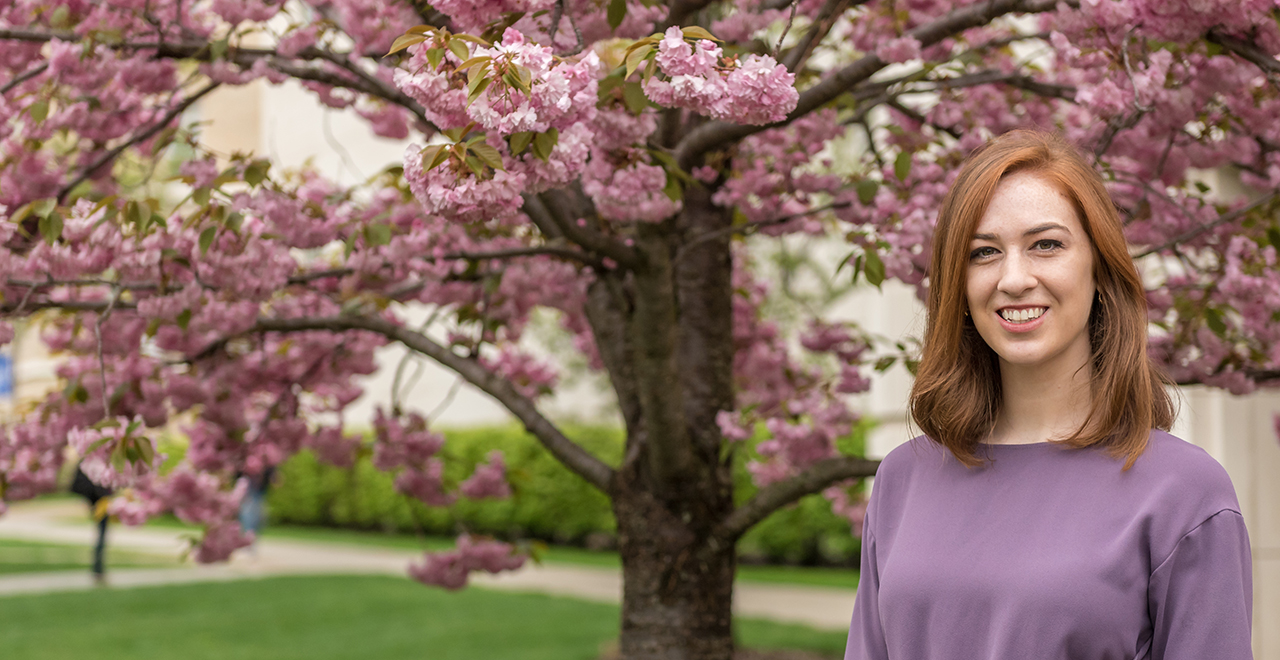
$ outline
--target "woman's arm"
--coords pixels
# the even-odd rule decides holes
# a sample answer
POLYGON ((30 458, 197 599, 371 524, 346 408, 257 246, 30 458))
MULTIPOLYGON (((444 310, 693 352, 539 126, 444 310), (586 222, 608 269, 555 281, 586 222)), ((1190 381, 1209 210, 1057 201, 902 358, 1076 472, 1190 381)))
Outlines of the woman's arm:
POLYGON ((889 660, 888 652, 879 614, 878 592, 880 582, 876 554, 876 547, 871 509, 869 506, 867 516, 864 520, 859 580, 845 656, 845 660, 889 660))
POLYGON ((1233 510, 1223 510, 1213 515, 1181 538, 1170 555, 1152 571, 1148 594, 1152 625, 1151 660, 1251 660, 1252 572, 1249 541, 1241 513, 1233 510))

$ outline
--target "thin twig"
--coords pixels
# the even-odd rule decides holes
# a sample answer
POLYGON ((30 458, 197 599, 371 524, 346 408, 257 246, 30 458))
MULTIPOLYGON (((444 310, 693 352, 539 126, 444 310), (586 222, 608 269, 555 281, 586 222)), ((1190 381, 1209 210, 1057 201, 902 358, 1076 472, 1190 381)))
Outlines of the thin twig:
POLYGON ((0 88, 0 96, 2 96, 24 82, 44 72, 49 67, 47 62, 39 65, 21 74, 0 88))
POLYGON ((120 293, 119 288, 113 288, 110 300, 105 310, 97 319, 94 328, 96 343, 96 352, 100 370, 101 395, 104 419, 110 419, 110 408, 107 387, 106 373, 102 336, 102 327, 106 320, 111 316, 120 293))
POLYGON ((845 208, 851 205, 851 202, 835 202, 802 212, 776 218, 745 223, 715 230, 698 235, 695 239, 679 248, 673 260, 673 264, 678 262, 693 248, 706 242, 717 240, 735 234, 747 234, 766 227, 781 225, 800 218, 834 209, 845 208))
POLYGON ((790 6, 790 10, 787 22, 782 32, 774 49, 773 56, 776 61, 778 59, 784 42, 792 27, 796 13, 798 4, 798 0, 792 0, 790 6))
POLYGON ((1135 260, 1172 248, 1203 233, 1237 220, 1243 216, 1280 198, 1280 190, 1275 190, 1245 206, 1232 212, 1224 214, 1213 221, 1195 228, 1173 238, 1161 245, 1147 249, 1133 256, 1135 260))
POLYGON ((161 120, 114 148, 100 156, 69 183, 62 188, 57 196, 59 203, 64 203, 68 194, 78 185, 92 176, 96 171, 116 158, 128 148, 150 138, 172 122, 183 112, 198 100, 220 86, 221 83, 213 82, 173 107, 167 112, 161 120))

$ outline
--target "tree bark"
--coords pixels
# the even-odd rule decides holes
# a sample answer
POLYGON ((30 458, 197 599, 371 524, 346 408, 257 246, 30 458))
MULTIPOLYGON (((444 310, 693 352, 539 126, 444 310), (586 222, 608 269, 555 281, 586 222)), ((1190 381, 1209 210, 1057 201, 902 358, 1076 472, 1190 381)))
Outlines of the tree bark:
POLYGON ((730 502, 704 502, 680 511, 659 500, 643 483, 644 461, 636 461, 633 469, 620 472, 613 503, 618 529, 619 548, 623 566, 624 588, 621 621, 620 650, 624 660, 732 660, 734 650, 731 606, 736 560, 733 544, 708 552, 704 533, 697 531, 695 508, 701 516, 726 507, 730 502))

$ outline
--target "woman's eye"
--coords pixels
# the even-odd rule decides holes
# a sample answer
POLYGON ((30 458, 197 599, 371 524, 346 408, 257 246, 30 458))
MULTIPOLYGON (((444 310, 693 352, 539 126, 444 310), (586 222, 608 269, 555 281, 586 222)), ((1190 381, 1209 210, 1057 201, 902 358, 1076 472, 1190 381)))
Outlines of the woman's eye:
POLYGON ((970 258, 975 259, 983 258, 995 253, 997 251, 993 248, 988 246, 983 246, 975 249, 971 251, 970 258))
POLYGON ((1043 239, 1036 242, 1034 246, 1037 249, 1048 251, 1057 249, 1062 247, 1062 243, 1059 241, 1051 239, 1043 239))

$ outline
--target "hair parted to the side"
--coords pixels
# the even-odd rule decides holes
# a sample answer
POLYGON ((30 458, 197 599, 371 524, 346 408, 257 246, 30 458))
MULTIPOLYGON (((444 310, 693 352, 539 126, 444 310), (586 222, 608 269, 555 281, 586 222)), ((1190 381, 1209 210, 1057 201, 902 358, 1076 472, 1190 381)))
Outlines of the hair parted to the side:
POLYGON ((1062 137, 1046 132, 1017 130, 994 139, 970 155, 945 198, 936 224, 930 268, 926 334, 909 405, 911 414, 926 436, 949 450, 963 465, 982 465, 975 451, 994 426, 1002 401, 998 358, 965 315, 970 241, 1001 179, 1014 172, 1034 172, 1059 188, 1073 202, 1094 251, 1094 275, 1097 293, 1088 324, 1092 351, 1091 411, 1081 428, 1060 443, 1074 447, 1105 446, 1116 458, 1125 458, 1126 471, 1145 450, 1151 428, 1169 430, 1175 416, 1174 404, 1164 386, 1169 382, 1147 354, 1147 308, 1143 284, 1128 251, 1120 219, 1098 173, 1062 137))

